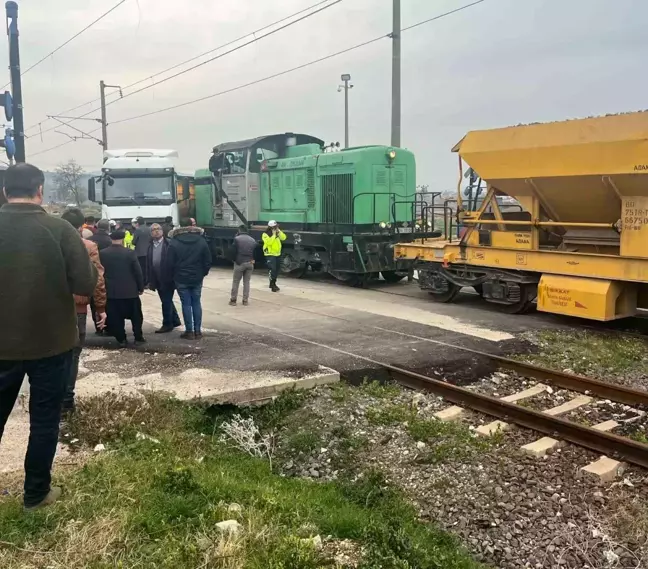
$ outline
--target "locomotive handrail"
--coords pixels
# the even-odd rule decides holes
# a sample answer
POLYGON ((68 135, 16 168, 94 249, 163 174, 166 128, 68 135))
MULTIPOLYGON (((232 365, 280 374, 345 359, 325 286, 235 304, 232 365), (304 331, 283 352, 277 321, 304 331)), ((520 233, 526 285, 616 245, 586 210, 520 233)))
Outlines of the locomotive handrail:
POLYGON ((355 203, 358 198, 365 196, 372 196, 372 223, 373 229, 375 232, 375 227, 379 222, 376 221, 376 196, 387 196, 391 202, 390 205, 391 206, 395 197, 407 198, 409 196, 393 192, 363 192, 354 196, 352 202, 352 234, 355 235, 355 229, 356 225, 355 220, 355 203))
MULTIPOLYGON (((427 202, 423 201, 420 202, 416 200, 414 201, 395 201, 391 204, 393 221, 394 227, 395 227, 397 222, 396 217, 396 205, 401 204, 409 204, 411 207, 411 219, 412 227, 416 226, 416 208, 419 203, 421 204, 423 209, 428 206, 427 202)), ((409 220, 405 220, 406 222, 409 220)))
MULTIPOLYGON (((394 234, 397 232, 397 222, 404 221, 411 222, 413 228, 415 227, 417 218, 417 210, 420 206, 422 212, 431 205, 422 197, 425 195, 431 195, 433 200, 440 195, 440 192, 433 192, 417 193, 413 196, 410 196, 395 192, 362 192, 353 196, 351 203, 351 209, 349 222, 344 223, 339 221, 337 215, 332 219, 325 222, 327 226, 332 226, 334 234, 338 234, 339 225, 350 226, 352 237, 359 233, 358 226, 362 224, 356 223, 356 199, 370 197, 371 201, 371 220, 372 232, 378 231, 379 223, 383 221, 387 223, 389 227, 383 228, 379 231, 394 234), (389 201, 387 219, 377 220, 376 203, 376 197, 383 197, 389 201), (409 219, 403 220, 397 219, 397 213, 396 206, 406 204, 410 206, 410 214, 409 219)), ((330 191, 326 193, 326 198, 336 198, 335 192, 330 191)), ((428 232, 428 227, 425 226, 423 231, 428 232)))
MULTIPOLYGON (((444 229, 444 238, 447 240, 451 240, 452 219, 452 209, 445 203, 441 205, 432 204, 424 207, 422 210, 422 222, 427 228, 429 225, 429 212, 432 211, 432 217, 431 232, 434 232, 435 228, 435 220, 434 211, 440 209, 443 211, 444 229), (447 230, 450 226, 450 231, 447 230)), ((425 241, 425 235, 421 240, 425 241)))

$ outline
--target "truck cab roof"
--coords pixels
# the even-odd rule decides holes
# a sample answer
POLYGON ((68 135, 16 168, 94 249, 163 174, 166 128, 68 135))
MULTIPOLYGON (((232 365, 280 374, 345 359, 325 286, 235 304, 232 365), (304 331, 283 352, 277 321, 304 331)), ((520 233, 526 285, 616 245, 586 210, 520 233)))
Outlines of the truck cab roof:
POLYGON ((174 168, 176 160, 179 156, 177 150, 165 149, 117 149, 104 151, 104 160, 103 169, 130 169, 134 168, 138 169, 151 168, 174 168))

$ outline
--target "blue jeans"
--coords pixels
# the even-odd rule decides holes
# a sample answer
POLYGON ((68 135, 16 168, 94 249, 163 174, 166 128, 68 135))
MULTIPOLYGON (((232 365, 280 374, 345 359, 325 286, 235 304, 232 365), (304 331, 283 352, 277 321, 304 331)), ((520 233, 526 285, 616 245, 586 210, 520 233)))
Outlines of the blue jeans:
POLYGON ((181 302, 186 331, 200 333, 202 324, 202 316, 201 297, 202 283, 195 285, 188 285, 178 284, 176 285, 181 302))
POLYGON ((31 507, 37 505, 46 497, 51 488, 51 468, 56 452, 63 399, 72 364, 73 352, 69 351, 59 355, 36 360, 16 361, 0 361, 0 440, 3 433, 4 427, 18 397, 24 376, 28 376, 30 384, 29 412, 30 418, 30 436, 25 461, 24 506, 31 507))

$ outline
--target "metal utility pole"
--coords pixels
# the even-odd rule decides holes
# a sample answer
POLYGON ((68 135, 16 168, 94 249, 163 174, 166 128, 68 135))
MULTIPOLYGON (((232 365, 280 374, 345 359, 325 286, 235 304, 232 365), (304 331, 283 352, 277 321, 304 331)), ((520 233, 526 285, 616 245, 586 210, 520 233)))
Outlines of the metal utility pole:
POLYGON ((401 28, 401 12, 400 0, 393 0, 393 25, 391 37, 392 39, 392 105, 391 128, 391 145, 395 147, 400 147, 401 143, 401 36, 400 32, 401 28))
POLYGON ((25 162, 26 158, 22 93, 20 66, 19 47, 18 16, 18 6, 16 2, 12 1, 7 1, 5 5, 6 11, 7 27, 7 31, 9 38, 9 57, 13 102, 13 115, 15 150, 15 158, 16 162, 25 162))
POLYGON ((106 115, 105 84, 103 80, 101 80, 100 83, 101 112, 102 136, 102 146, 104 151, 108 149, 107 121, 106 115))
POLYGON ((112 85, 107 85, 102 79, 100 82, 101 115, 102 133, 102 146, 104 151, 108 149, 107 120, 106 109, 105 88, 115 88, 120 90, 120 96, 124 97, 120 86, 112 85))
POLYGON ((345 148, 349 148, 349 91, 354 86, 349 84, 351 78, 350 74, 342 74, 341 79, 345 84, 339 86, 338 91, 339 93, 344 88, 345 98, 345 148))

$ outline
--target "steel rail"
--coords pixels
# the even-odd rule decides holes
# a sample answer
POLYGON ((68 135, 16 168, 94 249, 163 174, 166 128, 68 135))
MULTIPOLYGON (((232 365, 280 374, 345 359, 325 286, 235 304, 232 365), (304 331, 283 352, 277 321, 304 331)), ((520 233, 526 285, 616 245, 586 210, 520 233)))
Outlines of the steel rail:
MULTIPOLYGON (((397 382, 408 387, 433 392, 451 402, 518 425, 562 439, 609 456, 614 456, 648 469, 648 446, 628 438, 601 431, 479 393, 433 378, 338 348, 288 333, 258 322, 254 323, 220 312, 207 309, 206 311, 294 340, 322 348, 361 360, 386 371, 397 382)), ((555 371, 479 351, 434 340, 427 341, 489 358, 502 366, 535 378, 542 378, 556 385, 564 386, 575 391, 588 391, 592 393, 614 395, 617 401, 623 401, 632 396, 633 403, 642 403, 648 399, 648 393, 608 384, 587 377, 555 371)), ((308 313, 313 311, 298 309, 308 313)), ((341 320, 347 319, 334 317, 341 320)))
POLYGON ((615 456, 648 469, 648 446, 627 438, 604 432, 524 407, 482 394, 407 370, 378 362, 373 362, 388 371, 394 381, 411 388, 432 392, 451 402, 548 435, 556 437, 609 456, 615 456))
POLYGON ((501 367, 527 377, 550 383, 554 386, 586 394, 593 394, 601 398, 630 405, 648 405, 648 391, 632 389, 624 386, 608 383, 585 376, 554 370, 536 365, 466 348, 462 348, 481 356, 486 357, 501 367))

